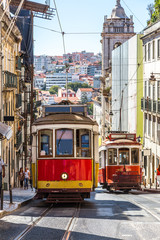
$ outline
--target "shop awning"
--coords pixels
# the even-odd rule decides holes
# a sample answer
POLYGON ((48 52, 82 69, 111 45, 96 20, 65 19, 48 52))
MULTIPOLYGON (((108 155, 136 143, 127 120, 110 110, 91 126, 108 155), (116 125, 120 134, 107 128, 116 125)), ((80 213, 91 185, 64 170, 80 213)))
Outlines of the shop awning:
POLYGON ((1 122, 0 123, 0 134, 8 140, 12 137, 13 132, 11 127, 1 122))

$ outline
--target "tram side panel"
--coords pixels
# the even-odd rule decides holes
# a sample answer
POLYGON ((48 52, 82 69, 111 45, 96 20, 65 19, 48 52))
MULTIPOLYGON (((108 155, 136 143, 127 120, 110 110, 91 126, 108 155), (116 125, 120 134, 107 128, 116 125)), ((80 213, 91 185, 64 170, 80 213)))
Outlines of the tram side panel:
POLYGON ((93 184, 92 177, 92 165, 93 163, 91 159, 39 159, 38 161, 37 159, 38 173, 37 186, 39 191, 47 190, 52 189, 63 189, 64 193, 66 191, 79 191, 75 189, 77 189, 81 192, 90 192, 92 189, 93 184), (62 179, 63 177, 67 179, 62 179))
POLYGON ((97 187, 98 186, 98 182, 99 166, 99 158, 98 147, 99 149, 98 141, 99 135, 97 133, 97 129, 93 129, 94 131, 93 139, 94 137, 93 145, 92 150, 93 148, 93 171, 94 177, 93 175, 94 181, 94 187, 97 187))

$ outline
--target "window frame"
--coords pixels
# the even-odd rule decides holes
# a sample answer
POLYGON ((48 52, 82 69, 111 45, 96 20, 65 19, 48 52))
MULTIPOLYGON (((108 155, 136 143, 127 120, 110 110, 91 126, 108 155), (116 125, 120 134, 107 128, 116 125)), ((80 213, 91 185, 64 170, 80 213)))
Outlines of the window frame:
POLYGON ((152 59, 155 60, 155 40, 153 40, 152 45, 152 59))
POLYGON ((148 61, 151 61, 151 43, 148 43, 148 61))
POLYGON ((130 154, 130 148, 124 147, 120 147, 118 150, 118 165, 121 166, 126 165, 130 165, 130 156, 131 152, 130 154), (128 150, 128 163, 122 163, 121 165, 120 160, 120 150, 128 150))
POLYGON ((133 148, 131 148, 131 165, 139 165, 140 163, 140 156, 139 158, 140 149, 135 147, 133 148), (134 149, 138 150, 138 163, 133 163, 132 160, 132 150, 136 150, 134 149))
POLYGON ((80 158, 91 158, 92 156, 92 139, 91 139, 92 137, 91 130, 86 128, 82 129, 76 129, 76 159, 77 157, 80 158), (88 135, 89 137, 89 145, 88 149, 87 147, 82 147, 82 136, 85 136, 83 135, 88 135), (87 151, 87 148, 89 152, 89 156, 84 157, 84 155, 83 157, 81 153, 81 156, 77 156, 78 150, 81 150, 81 152, 84 148, 84 150, 86 149, 87 151), (79 143, 80 147, 77 147, 77 131, 82 131, 81 130, 83 131, 84 130, 86 131, 87 129, 88 133, 89 134, 85 133, 80 135, 79 138, 79 143))
MULTIPOLYGON (((118 155, 118 149, 116 148, 109 148, 108 151, 108 166, 117 166, 118 164, 118 158, 117 153, 118 155), (113 164, 110 164, 109 161, 109 151, 111 150, 116 150, 116 154, 117 162, 113 164)), ((112 153, 112 158, 114 155, 112 151, 112 153)))
POLYGON ((145 45, 144 47, 144 51, 145 59, 144 57, 146 63, 147 61, 147 45, 145 45))
POLYGON ((74 157, 74 136, 75 138, 74 133, 74 129, 68 128, 60 128, 56 129, 55 130, 55 157, 58 158, 63 158, 61 157, 65 158, 63 157, 67 158, 70 157, 74 157), (57 145, 56 141, 57 131, 59 130, 68 130, 72 131, 73 137, 73 145, 72 143, 73 154, 71 155, 57 155, 57 145))
POLYGON ((38 158, 53 158, 53 129, 40 129, 38 132, 38 158), (41 132, 46 130, 52 132, 52 155, 45 155, 41 156, 40 154, 41 148, 41 132))
POLYGON ((157 58, 160 59, 160 39, 158 39, 157 42, 157 58))

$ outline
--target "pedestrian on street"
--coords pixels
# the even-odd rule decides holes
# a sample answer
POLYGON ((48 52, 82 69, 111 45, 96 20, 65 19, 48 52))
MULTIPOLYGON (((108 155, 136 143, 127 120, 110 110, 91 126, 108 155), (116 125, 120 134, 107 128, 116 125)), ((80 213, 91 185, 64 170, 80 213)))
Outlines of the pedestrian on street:
POLYGON ((28 189, 28 182, 30 178, 30 173, 27 167, 25 167, 25 169, 24 176, 25 174, 24 183, 24 189, 28 189))
POLYGON ((5 168, 4 163, 0 155, 0 194, 1 196, 2 182, 2 175, 4 179, 5 176, 5 168))
POLYGON ((23 188, 23 183, 25 175, 24 177, 24 175, 23 168, 21 166, 18 176, 20 183, 20 188, 23 188))
POLYGON ((157 169, 157 181, 158 187, 160 185, 160 163, 157 169))

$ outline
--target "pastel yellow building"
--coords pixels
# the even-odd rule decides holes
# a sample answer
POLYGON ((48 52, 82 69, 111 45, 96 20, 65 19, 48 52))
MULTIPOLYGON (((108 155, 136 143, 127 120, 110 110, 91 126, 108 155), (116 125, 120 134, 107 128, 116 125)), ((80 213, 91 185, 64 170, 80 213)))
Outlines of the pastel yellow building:
POLYGON ((8 188, 10 184, 12 187, 16 185, 17 181, 17 174, 19 170, 19 158, 23 152, 22 145, 22 124, 23 118, 21 117, 22 97, 23 86, 21 80, 21 61, 19 55, 22 38, 19 30, 14 23, 12 28, 10 15, 1 8, 0 9, 0 17, 3 13, 3 17, 0 23, 0 92, 1 96, 0 99, 1 121, 12 127, 13 133, 12 137, 8 140, 6 139, 1 142, 1 154, 4 161, 6 165, 6 176, 4 180, 4 187, 8 188))

